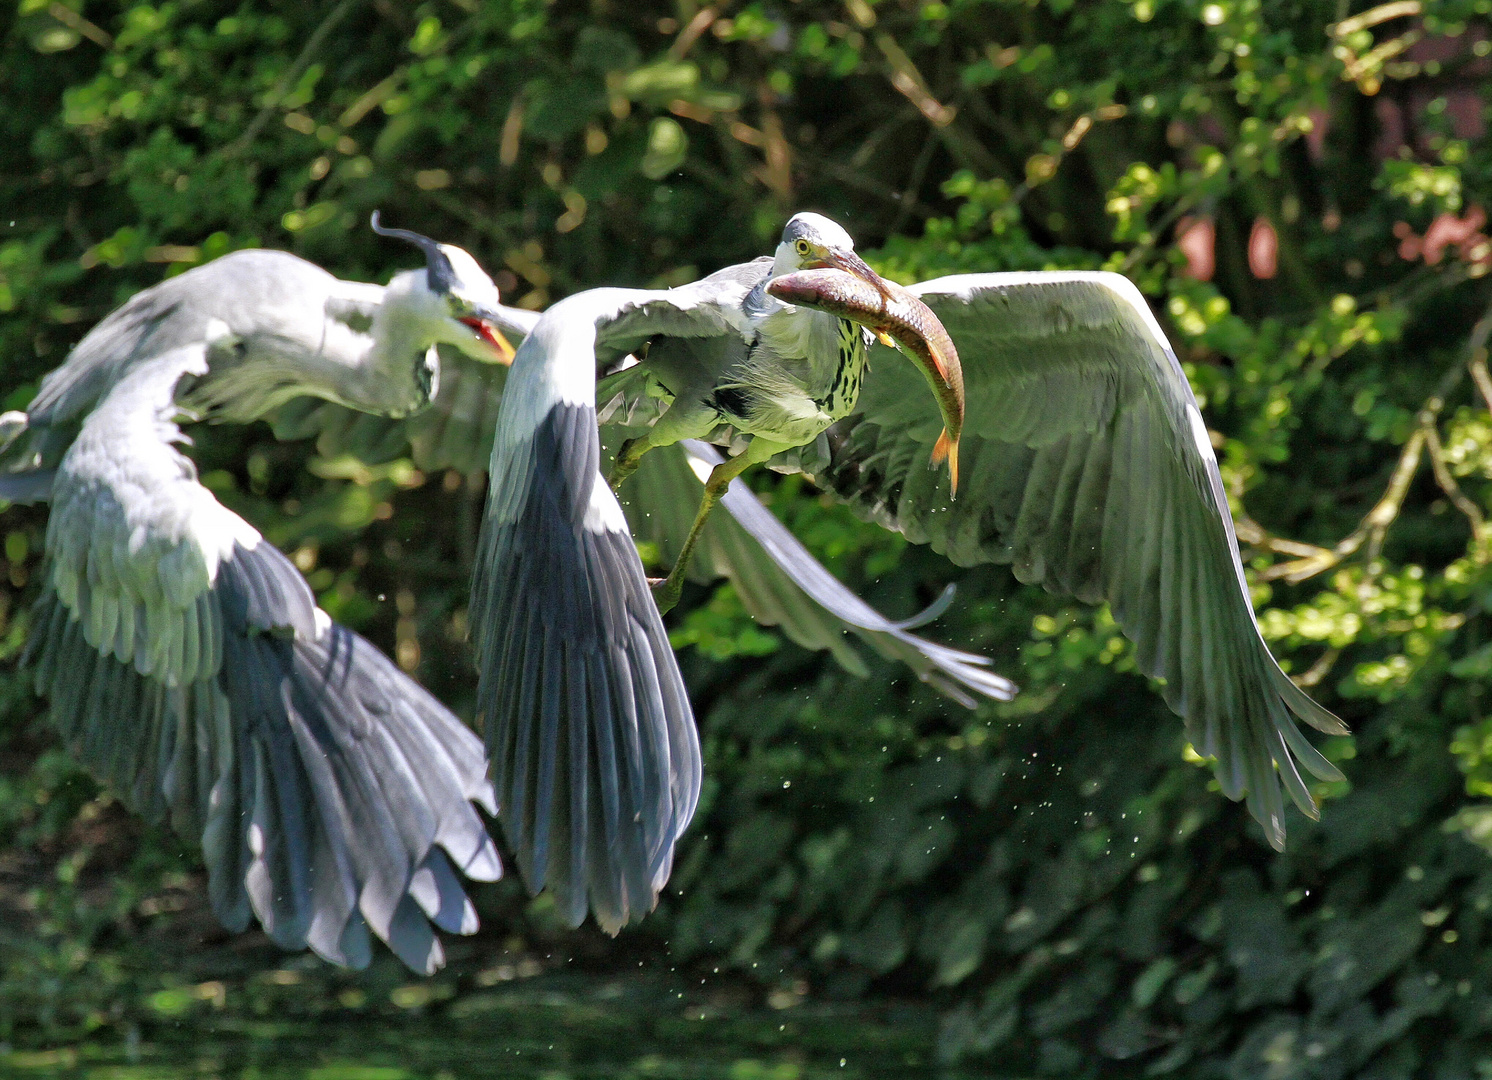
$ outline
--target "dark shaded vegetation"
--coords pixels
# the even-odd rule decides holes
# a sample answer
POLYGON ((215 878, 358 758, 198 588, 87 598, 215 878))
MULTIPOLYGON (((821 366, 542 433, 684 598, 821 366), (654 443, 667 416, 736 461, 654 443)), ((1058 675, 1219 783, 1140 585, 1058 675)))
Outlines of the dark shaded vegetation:
MULTIPOLYGON (((1322 746, 1350 781, 1321 787, 1322 822, 1291 815, 1289 853, 1276 857, 1242 808, 1224 801, 1106 615, 1019 585, 1000 567, 965 571, 851 519, 796 478, 760 477, 773 506, 835 571, 888 614, 907 615, 957 579, 959 599, 931 636, 989 653, 1024 689, 1015 703, 966 712, 880 662, 861 679, 752 625, 729 590, 692 590, 671 620, 702 727, 709 780, 660 910, 617 940, 563 931, 511 881, 478 892, 485 926, 420 1008, 460 1030, 501 965, 656 971, 730 986, 723 1009, 770 1001, 785 1019, 836 1002, 918 999, 938 1015, 912 1052, 1024 1074, 1316 1077, 1474 1076, 1492 1072, 1492 728, 1483 700, 1492 671, 1492 383, 1486 368, 1489 243, 1476 219, 1492 197, 1492 147, 1484 135, 1488 0, 1389 4, 1231 0, 663 3, 177 1, 160 5, 24 0, 0 14, 0 397, 16 408, 89 326, 137 289, 237 246, 285 246, 345 276, 382 280, 410 257, 365 228, 369 211, 471 249, 514 301, 537 307, 591 284, 673 284, 768 250, 788 213, 810 207, 841 219, 879 270, 906 281, 957 271, 1109 266, 1140 282, 1177 347, 1213 427, 1270 645, 1358 735, 1322 746), (1210 221, 1211 281, 1177 241, 1210 221)), ((94 1046, 111 1055, 177 1020, 209 1026, 217 994, 248 1017, 272 969, 380 1004, 407 981, 387 957, 361 977, 276 957, 252 937, 227 942, 208 916, 192 845, 132 820, 69 761, 20 675, 0 672, 0 1035, 15 1047, 94 1046)), ((465 716, 474 697, 464 613, 481 479, 327 459, 258 427, 193 431, 204 481, 305 567, 327 611, 370 636, 465 716)), ((5 511, 0 652, 18 655, 39 570, 44 512, 5 511)), ((746 1076, 834 1063, 814 1049, 746 1076)))

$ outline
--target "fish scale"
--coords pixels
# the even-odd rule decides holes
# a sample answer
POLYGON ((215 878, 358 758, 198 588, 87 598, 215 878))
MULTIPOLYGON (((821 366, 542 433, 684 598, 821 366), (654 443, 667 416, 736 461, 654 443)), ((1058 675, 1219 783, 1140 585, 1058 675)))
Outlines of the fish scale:
MULTIPOLYGON (((891 282, 875 284, 839 269, 809 269, 777 277, 768 284, 767 292, 785 302, 841 316, 841 342, 849 320, 889 337, 917 363, 937 399, 945 427, 932 452, 932 463, 948 462, 952 493, 958 490, 958 445, 963 422, 964 390, 962 370, 956 348, 936 315, 912 294, 891 282)), ((846 412, 853 408, 864 366, 863 360, 854 368, 852 392, 846 412)), ((863 339, 859 351, 864 355, 863 339)))

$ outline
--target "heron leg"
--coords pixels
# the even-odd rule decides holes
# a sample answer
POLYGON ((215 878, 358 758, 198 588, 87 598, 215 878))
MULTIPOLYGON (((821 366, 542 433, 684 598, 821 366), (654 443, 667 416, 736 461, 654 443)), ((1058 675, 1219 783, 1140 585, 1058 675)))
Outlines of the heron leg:
POLYGON ((646 434, 623 442, 616 454, 608 482, 613 492, 618 492, 622 484, 638 468, 645 453, 654 447, 650 431, 646 434))
POLYGON ((681 595, 686 571, 695 546, 711 511, 728 490, 730 483, 750 466, 766 460, 787 447, 754 437, 743 452, 716 465, 705 483, 705 491, 698 511, 683 545, 668 576, 653 588, 655 602, 661 614, 665 614, 677 604, 681 595))

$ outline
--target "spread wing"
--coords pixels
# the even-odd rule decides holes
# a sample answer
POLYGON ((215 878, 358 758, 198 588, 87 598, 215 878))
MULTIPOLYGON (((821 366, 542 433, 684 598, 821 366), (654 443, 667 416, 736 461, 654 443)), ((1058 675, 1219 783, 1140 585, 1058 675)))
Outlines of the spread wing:
POLYGON ((205 348, 194 344, 138 364, 107 393, 84 422, 56 472, 48 531, 49 571, 28 653, 38 690, 51 698, 51 716, 79 757, 137 810, 202 841, 214 909, 227 927, 241 930, 253 915, 283 948, 311 948, 332 961, 361 967, 371 959, 370 929, 416 971, 429 973, 444 961, 430 924, 469 934, 477 917, 453 870, 482 881, 500 876, 498 857, 470 800, 493 807, 480 743, 458 720, 357 635, 331 623, 290 561, 197 483, 192 463, 176 450, 174 389, 181 378, 206 370, 205 348))
POLYGON ((913 366, 878 346, 855 413, 830 430, 830 459, 813 467, 818 479, 865 515, 917 542, 930 543, 957 563, 1009 562, 1020 579, 1093 603, 1108 601, 1121 628, 1135 642, 1141 670, 1165 680, 1164 694, 1199 752, 1217 758, 1216 775, 1229 798, 1244 796, 1274 847, 1285 842, 1281 781, 1302 811, 1315 817, 1314 803, 1295 763, 1324 779, 1341 776, 1299 733, 1294 716, 1325 732, 1346 733, 1340 721, 1294 685, 1273 659, 1257 629, 1215 458, 1185 375, 1139 291, 1126 278, 1111 273, 965 274, 911 287, 944 323, 962 357, 967 396, 959 497, 950 501, 945 471, 929 469, 930 453, 943 422, 913 366))
MULTIPOLYGON (((930 610, 902 623, 886 619, 836 580, 739 479, 732 483, 722 503, 729 512, 709 518, 694 554, 693 575, 705 581, 721 577, 730 579, 748 612, 763 625, 780 625, 789 638, 805 648, 829 650, 849 672, 864 674, 864 662, 844 636, 850 630, 887 659, 907 664, 919 678, 968 707, 977 705, 976 695, 1005 701, 1014 695, 1014 683, 989 670, 989 658, 935 644, 911 633, 909 629, 937 617, 952 598, 951 588, 930 610)), ((649 452, 622 494, 634 536, 658 544, 665 563, 672 560, 684 540, 711 469, 723 459, 714 446, 692 440, 649 452)))
MULTIPOLYGON (((82 421, 134 365, 176 349, 216 342, 227 349, 243 338, 258 338, 294 349, 314 351, 328 331, 362 334, 356 327, 381 299, 382 287, 339 280, 316 265, 285 251, 246 249, 226 255, 140 291, 94 326, 69 353, 65 362, 44 377, 26 412, 0 415, 0 476, 55 467, 73 440, 82 421)), ((253 419, 253 400, 245 400, 236 419, 253 419)), ((223 367, 230 367, 234 357, 223 355, 223 367)))
POLYGON ((470 609, 480 680, 478 698, 499 798, 500 819, 529 890, 552 889, 564 919, 577 926, 590 908, 603 928, 613 933, 650 911, 671 870, 675 843, 692 816, 700 789, 700 748, 688 696, 619 504, 599 473, 599 439, 594 406, 595 330, 584 293, 552 307, 517 351, 499 417, 470 609))

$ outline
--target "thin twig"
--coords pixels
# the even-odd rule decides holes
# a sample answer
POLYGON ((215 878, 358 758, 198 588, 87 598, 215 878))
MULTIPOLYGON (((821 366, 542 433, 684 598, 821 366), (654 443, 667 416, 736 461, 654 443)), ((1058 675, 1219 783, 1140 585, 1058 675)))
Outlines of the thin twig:
POLYGON ((1492 411, 1492 377, 1488 371, 1486 351, 1482 350, 1473 354, 1468 366, 1474 382, 1489 410, 1492 411))
POLYGON ((1425 428, 1426 445, 1436 481, 1446 495, 1470 522, 1474 539, 1481 540, 1484 528, 1484 516, 1480 508, 1465 495, 1444 462, 1443 449, 1436 427, 1432 424, 1425 428))
POLYGON ((1484 517, 1480 509, 1467 499, 1444 466, 1436 424, 1448 398, 1469 369, 1477 379, 1475 367, 1480 360, 1485 375, 1486 344, 1492 333, 1492 305, 1473 328, 1466 345, 1468 361, 1450 368, 1416 414, 1416 429, 1404 446, 1383 495, 1354 531, 1332 548, 1319 548, 1273 537, 1251 519, 1239 524, 1239 537, 1260 548, 1285 554, 1294 554, 1293 548, 1307 548, 1301 557, 1266 568, 1258 575, 1264 581, 1280 579, 1296 585, 1337 565, 1367 544, 1365 555, 1370 565, 1378 559, 1387 530, 1397 517, 1424 452, 1429 449, 1438 484, 1472 522, 1474 535, 1480 538, 1484 517))
POLYGON ((668 51, 669 57, 676 61, 682 60, 700 37, 708 30, 718 17, 720 13, 717 6, 708 6, 699 10, 684 28, 676 36, 668 51))
POLYGON ((97 25, 57 0, 48 7, 48 13, 55 19, 82 36, 87 38, 106 50, 112 50, 114 43, 113 37, 97 25))
POLYGON ((1291 676, 1292 680, 1297 686, 1307 689, 1318 685, 1330 671, 1340 657, 1342 649, 1338 648, 1328 648, 1308 670, 1297 676, 1291 676))
POLYGON ((1138 244, 1130 251, 1120 269, 1120 273, 1129 274, 1140 261, 1157 246, 1160 238, 1171 225, 1193 209, 1197 201, 1194 196, 1183 196, 1152 226, 1148 229, 1149 239, 1138 244))
POLYGON ((1417 429, 1405 445, 1383 495, 1355 530, 1331 549, 1319 549, 1315 555, 1266 568, 1260 575, 1262 580, 1284 579, 1291 584, 1297 584, 1334 567, 1368 542, 1370 561, 1376 558, 1386 530, 1399 513, 1410 484, 1419 464, 1425 440, 1423 427, 1417 429))
POLYGON ((260 133, 295 82, 309 65, 312 58, 332 29, 360 0, 342 0, 339 4, 331 10, 307 40, 301 51, 269 95, 260 111, 238 137, 221 151, 223 157, 233 157, 245 150, 260 133))
POLYGON ((944 127, 952 122, 957 110, 937 100, 918 68, 891 34, 883 32, 874 37, 891 70, 890 81, 895 89, 905 97, 935 126, 944 127))

